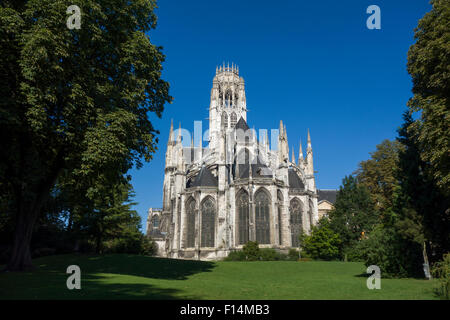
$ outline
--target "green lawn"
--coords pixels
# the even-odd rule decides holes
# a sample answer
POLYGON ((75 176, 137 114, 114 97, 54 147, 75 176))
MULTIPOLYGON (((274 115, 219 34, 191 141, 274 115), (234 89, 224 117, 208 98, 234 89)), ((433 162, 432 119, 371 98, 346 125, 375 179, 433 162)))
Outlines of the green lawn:
POLYGON ((369 290, 366 286, 365 268, 362 263, 342 262, 323 262, 319 261, 303 262, 277 261, 255 262, 209 262, 178 260, 129 255, 88 256, 84 255, 60 255, 40 258, 33 261, 36 268, 33 272, 21 273, 9 272, 0 274, 0 299, 228 299, 439 299, 433 294, 434 283, 426 280, 412 279, 381 279, 381 290, 369 290), (82 275, 81 290, 68 290, 66 286, 66 267, 73 264, 80 266, 82 275))

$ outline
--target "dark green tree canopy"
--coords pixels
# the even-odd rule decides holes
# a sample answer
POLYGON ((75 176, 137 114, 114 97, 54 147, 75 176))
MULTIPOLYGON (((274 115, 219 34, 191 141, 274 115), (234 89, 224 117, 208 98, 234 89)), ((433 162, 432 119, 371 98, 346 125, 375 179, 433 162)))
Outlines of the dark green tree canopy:
POLYGON ((27 253, 34 223, 51 191, 62 174, 75 176, 79 179, 90 179, 100 174, 106 179, 113 179, 125 173, 134 165, 141 166, 141 158, 149 162, 156 148, 156 131, 150 120, 150 114, 161 116, 165 103, 171 101, 168 91, 170 85, 161 78, 163 55, 161 49, 150 42, 149 31, 156 26, 155 1, 151 0, 126 1, 122 0, 79 0, 75 2, 67 0, 6 1, 0 9, 1 60, 0 69, 5 76, 1 78, 0 125, 1 147, 0 174, 2 178, 0 187, 2 204, 9 215, 14 215, 16 220, 15 244, 12 261, 9 265, 11 269, 22 269, 31 262, 27 253), (67 29, 67 8, 75 3, 81 10, 81 29, 67 29))

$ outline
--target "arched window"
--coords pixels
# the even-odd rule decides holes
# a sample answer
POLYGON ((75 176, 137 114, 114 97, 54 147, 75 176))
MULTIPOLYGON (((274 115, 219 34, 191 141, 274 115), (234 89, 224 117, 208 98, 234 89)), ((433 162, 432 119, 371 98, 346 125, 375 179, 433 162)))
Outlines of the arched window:
POLYGON ((270 242, 270 198, 268 193, 263 190, 259 190, 255 196, 255 212, 256 234, 256 241, 260 244, 269 244, 270 242))
POLYGON ((295 198, 291 200, 290 205, 290 219, 291 233, 291 237, 292 247, 298 247, 299 245, 299 236, 302 229, 302 205, 299 199, 295 198))
POLYGON ((202 214, 201 215, 202 219, 201 238, 201 247, 215 247, 215 217, 216 213, 215 202, 213 198, 207 197, 202 203, 201 209, 202 214))
POLYGON ((187 222, 187 239, 186 246, 187 248, 191 248, 195 247, 195 234, 196 214, 195 210, 196 208, 195 201, 193 198, 189 199, 186 206, 187 222))
POLYGON ((236 206, 238 214, 238 244, 246 244, 249 240, 249 198, 248 193, 242 190, 238 195, 236 199, 236 206))
POLYGON ((226 112, 223 112, 222 117, 222 127, 224 128, 228 128, 228 116, 226 112))
POLYGON ((277 191, 278 209, 278 219, 279 237, 279 243, 281 246, 282 242, 282 212, 283 198, 282 194, 280 190, 277 191))
POLYGON ((227 107, 228 108, 233 106, 233 96, 231 90, 227 90, 225 94, 225 107, 227 107))
POLYGON ((234 111, 231 115, 231 119, 230 124, 231 124, 231 128, 234 128, 237 122, 237 116, 235 112, 234 111))
POLYGON ((152 227, 155 228, 159 228, 159 217, 158 215, 154 215, 152 218, 152 227))

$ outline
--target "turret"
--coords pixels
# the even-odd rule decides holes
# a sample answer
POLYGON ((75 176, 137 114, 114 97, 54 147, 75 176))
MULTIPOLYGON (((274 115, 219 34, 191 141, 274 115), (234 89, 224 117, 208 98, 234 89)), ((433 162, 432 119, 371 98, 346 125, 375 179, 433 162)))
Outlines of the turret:
POLYGON ((313 153, 311 143, 311 141, 309 129, 308 130, 308 135, 307 148, 306 167, 306 174, 309 175, 314 175, 313 160, 313 153))

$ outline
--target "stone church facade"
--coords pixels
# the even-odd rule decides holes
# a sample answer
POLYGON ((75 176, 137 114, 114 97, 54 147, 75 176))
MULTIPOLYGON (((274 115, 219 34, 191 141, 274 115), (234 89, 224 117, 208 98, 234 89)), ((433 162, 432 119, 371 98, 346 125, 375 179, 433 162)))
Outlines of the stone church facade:
POLYGON ((293 151, 290 159, 286 128, 280 120, 279 130, 272 130, 270 144, 266 131, 260 131, 258 140, 255 130, 248 127, 244 78, 240 77, 238 67, 224 65, 217 68, 212 84, 209 113, 209 143, 207 147, 195 146, 192 141, 188 147, 182 140, 181 128, 176 135, 172 123, 166 153, 165 174, 163 188, 163 207, 159 209, 150 208, 146 231, 158 244, 158 255, 173 258, 212 260, 223 258, 231 251, 240 249, 249 241, 257 241, 261 247, 273 248, 284 251, 292 247, 298 247, 298 237, 301 231, 308 233, 318 221, 318 208, 313 163, 313 154, 309 132, 305 159, 300 145, 299 156, 296 162, 293 151))

